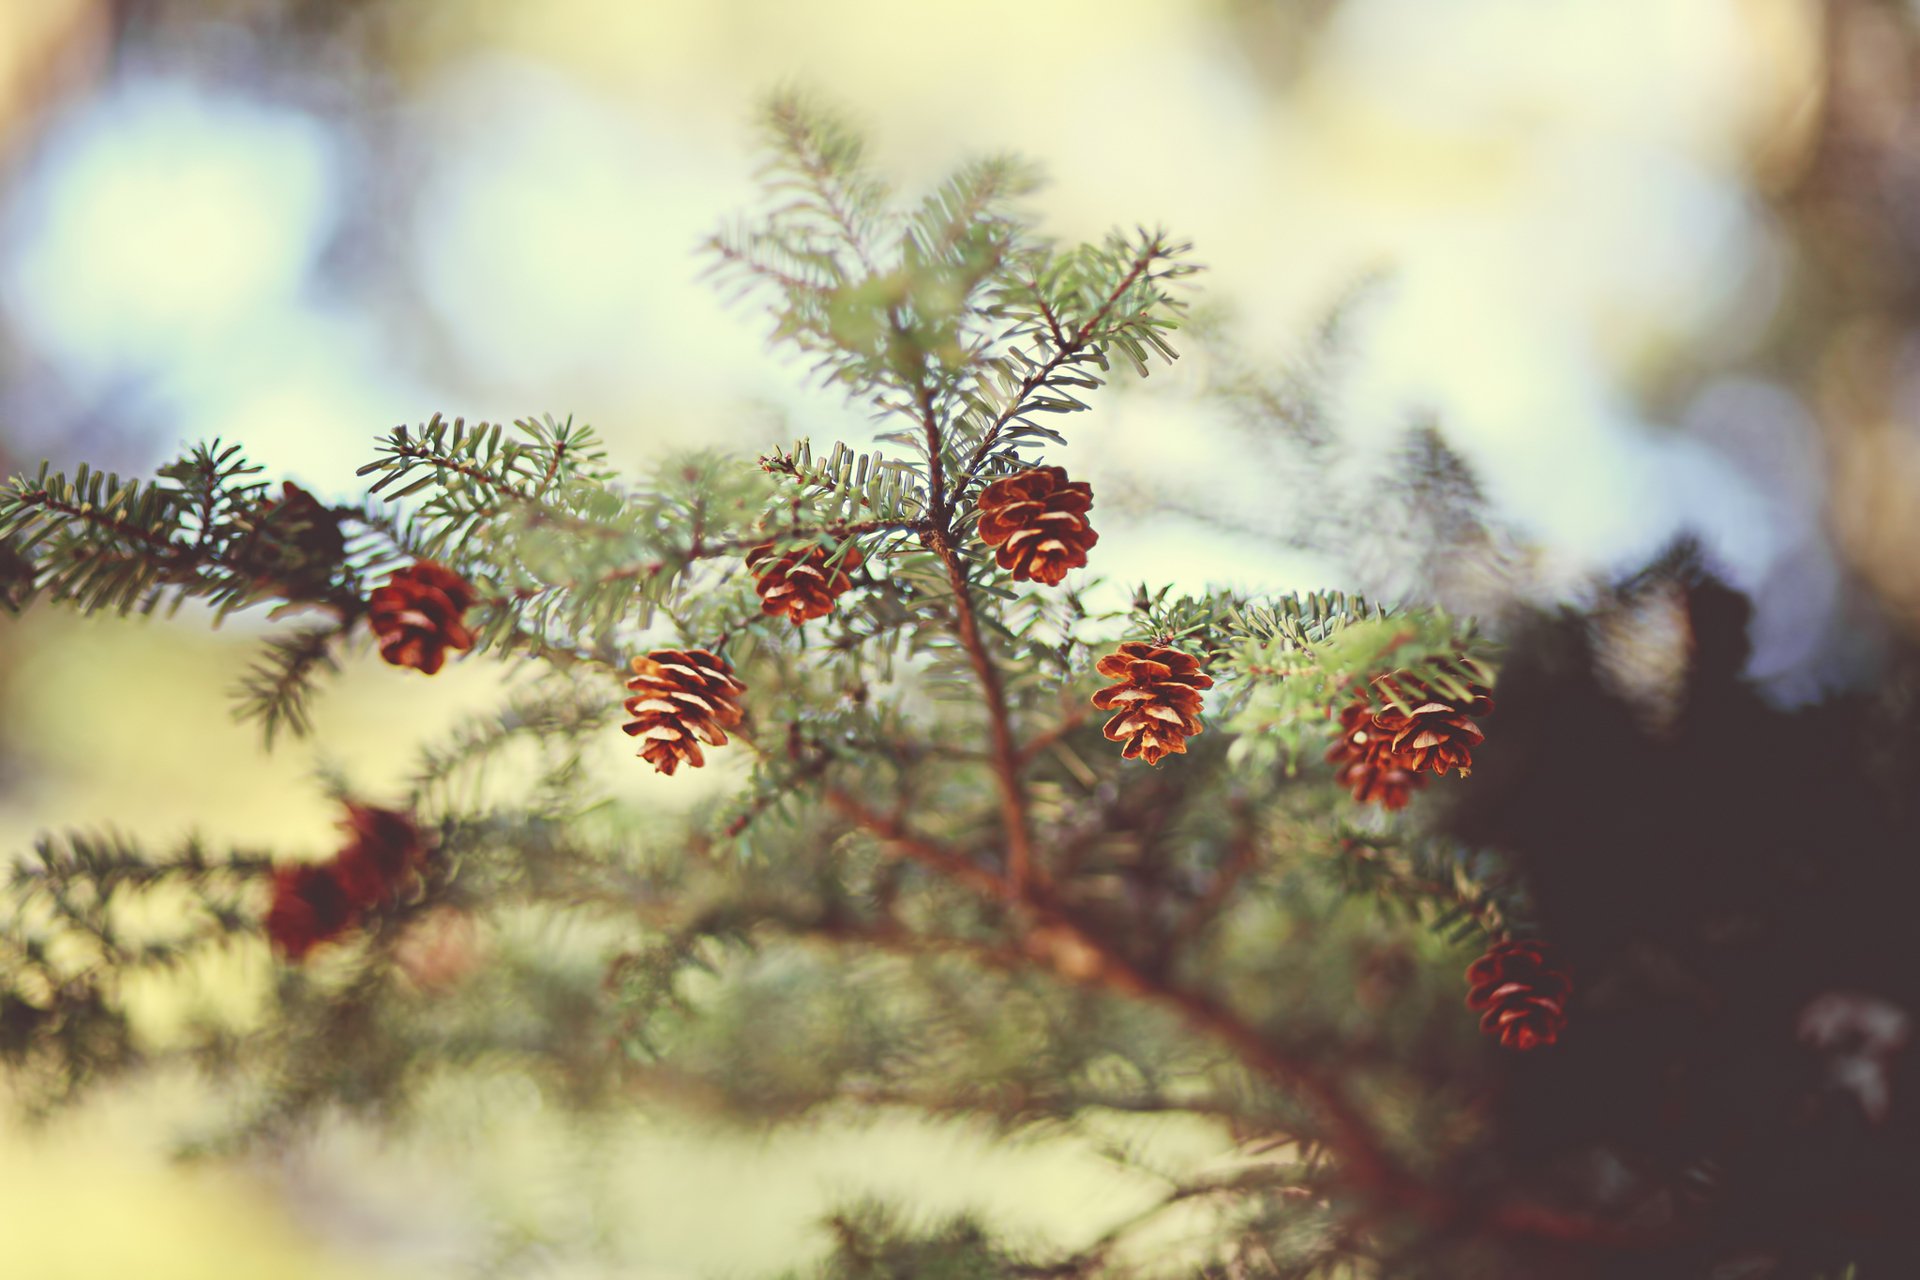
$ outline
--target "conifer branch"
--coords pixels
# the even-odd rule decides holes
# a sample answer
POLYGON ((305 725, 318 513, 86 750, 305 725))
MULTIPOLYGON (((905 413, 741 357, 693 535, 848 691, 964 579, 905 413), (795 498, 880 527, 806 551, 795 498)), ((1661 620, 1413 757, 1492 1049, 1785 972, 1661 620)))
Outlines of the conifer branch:
POLYGON ((1000 877, 957 853, 907 831, 899 821, 875 812, 844 790, 829 787, 823 797, 829 808, 859 828, 931 870, 990 899, 1005 901, 1015 896, 1012 887, 1000 877))
POLYGON ((1030 827, 1022 773, 1021 753, 1014 736, 1004 687, 998 670, 982 638, 965 571, 948 529, 929 529, 924 538, 943 564, 954 601, 954 625, 985 700, 994 774, 1000 798, 1002 821, 1008 841, 1007 873, 1011 889, 1017 897, 1024 892, 1034 876, 1030 827))
POLYGON ((1028 285, 1052 336, 1052 350, 1045 360, 1033 366, 1008 397, 1005 406, 994 416, 966 462, 956 486, 956 493, 963 492, 974 482, 1008 424, 1034 408, 1033 398, 1040 389, 1051 385, 1063 369, 1076 362, 1092 346, 1097 345, 1096 335, 1121 299, 1145 276, 1154 263, 1170 256, 1171 251, 1158 236, 1153 238, 1138 252, 1118 282, 1107 293, 1091 315, 1069 335, 1064 334, 1060 321, 1037 280, 1028 285))
POLYGON ((233 689, 238 719, 259 721, 264 746, 270 751, 282 727, 296 737, 306 737, 312 729, 308 701, 319 676, 339 671, 333 647, 352 627, 356 617, 349 616, 330 626, 310 628, 268 641, 264 652, 233 689))

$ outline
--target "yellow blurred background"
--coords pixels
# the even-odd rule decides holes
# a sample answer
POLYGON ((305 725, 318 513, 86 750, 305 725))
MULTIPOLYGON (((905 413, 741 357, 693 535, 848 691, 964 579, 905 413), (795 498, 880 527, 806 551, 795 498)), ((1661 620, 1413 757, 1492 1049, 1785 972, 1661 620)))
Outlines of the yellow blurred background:
MULTIPOLYGON (((1766 196, 1799 173, 1822 113, 1827 47, 1811 0, 995 0, 701 0, 333 0, 0 0, 0 447, 16 461, 149 468, 184 442, 220 434, 329 499, 349 499, 375 434, 440 410, 476 418, 567 413, 596 424, 628 467, 676 447, 864 436, 866 420, 766 350, 760 317, 727 304, 700 278, 699 239, 753 200, 751 108, 773 86, 811 86, 868 129, 878 165, 913 193, 971 153, 1014 149, 1042 162, 1053 181, 1035 205, 1045 231, 1078 240, 1117 224, 1163 224, 1196 241, 1206 307, 1246 360, 1278 367, 1356 281, 1384 272, 1351 371, 1330 388, 1339 427, 1361 451, 1432 413, 1539 549, 1542 590, 1568 589, 1692 526, 1749 590, 1825 549, 1814 405, 1699 370, 1742 365, 1772 333, 1793 252, 1766 196)), ((1034 1139, 1010 1149, 966 1128, 888 1118, 759 1136, 652 1118, 585 1133, 509 1080, 476 1077, 433 1097, 403 1141, 337 1126, 268 1167, 173 1164, 168 1143, 216 1103, 182 1080, 152 1081, 0 1142, 0 1276, 295 1277, 474 1275, 477 1238, 527 1237, 513 1275, 740 1276, 802 1265, 826 1246, 816 1220, 848 1195, 909 1186, 931 1208, 978 1208, 1019 1235, 1081 1242, 1146 1201, 1153 1180, 1117 1171, 1084 1143, 1034 1139)), ((374 661, 355 664, 321 704, 316 737, 264 755, 222 694, 263 621, 82 622, 43 610, 1 624, 6 730, 0 830, 11 848, 67 824, 295 850, 323 847, 333 817, 312 773, 326 763, 376 800, 406 774, 418 745, 496 695, 506 673, 477 659, 430 681, 374 661)), ((1198 352, 1102 402, 1063 455, 1096 489, 1195 496, 1250 521, 1301 499, 1243 465, 1208 387, 1216 362, 1198 352)), ((1338 565, 1146 510, 1100 544, 1118 579, 1273 587, 1337 585, 1338 565)), ((150 1000, 151 1033, 209 1001, 239 1018, 269 973, 264 948, 237 972, 150 1000)), ((1819 659, 1819 628, 1786 620, 1764 661, 1791 675, 1819 659)), ((1208 1159, 1219 1137, 1168 1124, 1146 1136, 1173 1165, 1208 1159)), ((632 772, 635 799, 678 804, 653 778, 632 772)))

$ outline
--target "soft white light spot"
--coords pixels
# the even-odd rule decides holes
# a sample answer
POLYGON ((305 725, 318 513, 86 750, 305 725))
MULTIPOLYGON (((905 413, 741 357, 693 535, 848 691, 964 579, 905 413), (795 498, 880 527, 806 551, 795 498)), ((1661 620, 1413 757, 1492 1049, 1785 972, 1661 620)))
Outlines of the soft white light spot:
POLYGON ((417 271, 426 298, 468 370, 493 386, 549 395, 557 382, 580 389, 584 377, 612 387, 646 385, 657 395, 661 379, 700 382, 718 342, 738 343, 740 318, 726 316, 712 287, 700 279, 697 246, 726 208, 739 203, 745 175, 740 156, 695 148, 672 119, 633 115, 532 67, 485 61, 451 75, 430 104, 436 161, 424 178, 414 224, 417 271))
POLYGON ((102 376, 169 363, 195 348, 217 343, 238 325, 294 296, 319 253, 332 223, 332 152, 322 126, 305 115, 233 100, 214 100, 178 84, 145 82, 91 103, 52 133, 38 176, 13 211, 7 271, 0 288, 19 329, 73 374, 102 376))

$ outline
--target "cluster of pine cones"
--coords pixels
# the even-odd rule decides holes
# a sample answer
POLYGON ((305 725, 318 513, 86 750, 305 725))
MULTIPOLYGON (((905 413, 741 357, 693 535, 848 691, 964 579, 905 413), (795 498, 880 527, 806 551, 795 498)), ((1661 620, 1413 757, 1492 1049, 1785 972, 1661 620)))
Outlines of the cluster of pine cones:
MULTIPOLYGON (((328 507, 300 486, 288 480, 279 497, 261 502, 250 514, 238 558, 248 566, 257 585, 289 600, 346 606, 333 584, 347 549, 339 511, 328 507)), ((447 650, 469 650, 476 639, 463 620, 476 595, 469 583, 453 570, 423 558, 393 574, 364 601, 369 624, 385 661, 434 675, 443 666, 447 650)))
MULTIPOLYGON (((664 774, 705 763, 700 744, 722 745, 744 714, 739 699, 744 687, 725 660, 705 649, 659 650, 634 660, 625 732, 641 740, 640 755, 664 774)), ((1087 482, 1070 480, 1063 468, 1045 465, 1005 476, 984 487, 979 498, 978 534, 1013 580, 1057 585, 1071 569, 1084 567, 1099 536, 1088 520, 1093 495, 1087 482)), ((1164 646, 1129 641, 1097 664, 1098 673, 1119 680, 1093 696, 1096 708, 1115 713, 1104 728, 1107 739, 1123 743, 1123 757, 1156 764, 1167 755, 1186 752, 1185 739, 1200 732, 1201 694, 1213 684, 1193 656, 1164 646)), ((766 615, 787 617, 795 626, 831 613, 839 596, 850 590, 863 559, 851 543, 834 549, 818 543, 782 550, 768 540, 745 555, 766 615)))
POLYGON ((370 913, 396 901, 412 887, 427 858, 427 846, 412 817, 402 812, 349 802, 343 824, 350 838, 331 860, 320 863, 301 863, 276 868, 272 882, 272 897, 265 924, 267 936, 276 950, 292 961, 301 961, 313 947, 341 936, 370 913))
MULTIPOLYGON (((1493 710, 1487 689, 1471 685, 1464 700, 1449 699, 1425 684, 1388 675, 1341 711, 1338 739, 1326 757, 1356 801, 1400 810, 1431 775, 1468 774, 1483 734, 1474 719, 1493 710)), ((347 824, 353 838, 331 862, 280 868, 266 930, 279 952, 296 961, 399 893, 424 858, 424 846, 410 817, 393 811, 349 804, 347 824)), ((639 755, 663 774, 706 763, 702 746, 723 746, 744 717, 743 684, 723 657, 699 648, 657 650, 633 659, 624 731, 639 741, 639 755)), ((979 536, 1014 580, 1057 585, 1071 569, 1084 567, 1098 536, 1088 521, 1092 490, 1055 465, 1010 474, 986 486, 979 498, 979 536)), ((1122 743, 1122 757, 1155 765, 1201 731, 1201 695, 1214 684, 1193 655, 1163 645, 1131 640, 1097 662, 1097 672, 1116 681, 1092 696, 1095 708, 1113 713, 1102 730, 1108 740, 1122 743)), ((1481 1027, 1506 1047, 1523 1051, 1553 1044, 1564 1028, 1571 979, 1537 940, 1500 942, 1468 969, 1469 1006, 1483 1013, 1481 1027)), ((462 619, 475 594, 457 573, 424 559, 395 573, 368 600, 369 622, 386 661, 432 674, 441 669, 447 649, 469 650, 475 638, 462 619)), ((797 625, 829 615, 864 562, 856 545, 783 548, 767 540, 745 554, 764 613, 797 625)), ((289 519, 308 515, 309 496, 288 487, 285 503, 289 519)))

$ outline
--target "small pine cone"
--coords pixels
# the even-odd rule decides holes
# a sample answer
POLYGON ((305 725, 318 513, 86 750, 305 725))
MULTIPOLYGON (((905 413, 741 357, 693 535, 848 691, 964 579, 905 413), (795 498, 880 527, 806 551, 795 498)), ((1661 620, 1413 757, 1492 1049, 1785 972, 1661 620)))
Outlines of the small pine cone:
POLYGON ((1565 1006, 1573 988, 1569 971, 1555 962, 1546 944, 1532 940, 1499 942, 1465 971, 1470 988, 1466 1001, 1468 1008, 1484 1012, 1480 1028, 1508 1048, 1523 1051, 1553 1044, 1567 1025, 1565 1006))
POLYGON ((1428 781, 1413 769, 1409 761, 1393 749, 1391 736, 1379 727, 1368 702, 1364 697, 1342 710, 1340 738, 1325 758, 1336 766, 1336 779, 1359 803, 1377 803, 1390 810, 1404 809, 1412 794, 1428 781))
POLYGON ((1464 778, 1471 772, 1472 749, 1484 740, 1484 734, 1469 716, 1490 714, 1494 706, 1486 688, 1469 685, 1467 702, 1457 704, 1420 683, 1404 691, 1389 678, 1387 682, 1409 707, 1404 712, 1390 703, 1374 717, 1374 727, 1389 736, 1394 754, 1409 770, 1444 774, 1454 769, 1464 778))
POLYGON ((633 659, 634 678, 626 686, 637 694, 623 704, 634 719, 623 726, 625 732, 641 740, 639 755, 664 774, 671 775, 682 762, 699 768, 705 761, 699 742, 719 747, 729 741, 724 728, 739 724, 745 714, 738 699, 745 686, 734 676, 729 663, 705 649, 661 650, 633 659))
POLYGON ((369 598, 369 620, 384 659, 394 665, 413 668, 432 675, 442 667, 446 649, 468 650, 475 639, 461 619, 474 598, 472 588, 463 578, 435 562, 423 560, 396 572, 369 598))
POLYGON ((304 863, 280 867, 274 872, 272 899, 264 925, 271 944, 288 959, 299 963, 313 947, 341 935, 355 920, 355 907, 333 864, 304 863))
POLYGON ((292 481, 284 481, 281 498, 264 501, 252 512, 252 530, 240 549, 240 559, 255 570, 255 582, 263 588, 277 592, 292 600, 314 600, 326 595, 346 554, 346 539, 339 514, 292 481))
POLYGON ((1103 728, 1106 739, 1125 742, 1123 758, 1140 758, 1152 766, 1167 754, 1186 753, 1185 739, 1203 731, 1200 719, 1201 691, 1212 687, 1212 679, 1199 671, 1199 662, 1189 654, 1144 642, 1124 642, 1117 652, 1101 659, 1095 668, 1100 674, 1119 678, 1121 682, 1093 694, 1092 703, 1097 709, 1117 711, 1103 728))
POLYGON ((425 860, 426 845, 414 820, 407 813, 349 802, 344 825, 352 838, 336 857, 334 865, 337 878, 355 909, 365 909, 398 897, 425 860))
POLYGON ((835 599, 853 586, 847 572, 858 568, 863 561, 857 546, 849 546, 837 566, 828 566, 832 552, 825 546, 815 545, 774 555, 774 542, 765 542, 748 551, 745 564, 757 576, 756 590, 762 598, 762 612, 773 617, 784 613, 795 626, 811 619, 825 616, 832 611, 835 599))
POLYGON ((979 498, 979 537, 989 545, 998 548, 995 561, 1017 581, 1032 580, 1056 586, 1070 569, 1087 566, 1089 550, 1099 539, 1086 518, 1092 501, 1089 483, 1069 480, 1063 467, 1049 466, 1027 470, 995 481, 984 489, 979 498))

